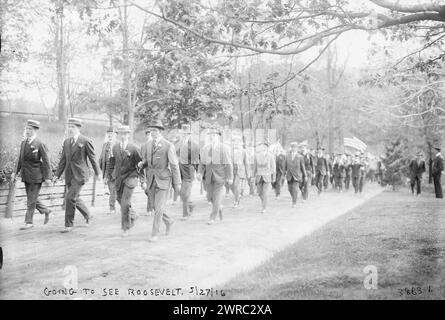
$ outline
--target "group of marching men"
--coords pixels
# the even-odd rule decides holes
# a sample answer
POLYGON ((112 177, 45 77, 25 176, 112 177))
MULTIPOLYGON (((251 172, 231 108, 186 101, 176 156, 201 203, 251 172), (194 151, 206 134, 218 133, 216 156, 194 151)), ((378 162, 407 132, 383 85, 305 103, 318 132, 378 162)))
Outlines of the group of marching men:
POLYGON ((89 161, 98 181, 102 180, 108 186, 110 214, 115 212, 115 202, 119 202, 121 213, 121 225, 124 238, 128 235, 138 216, 132 208, 131 201, 135 187, 140 185, 147 196, 147 210, 154 215, 151 241, 157 241, 160 233, 161 220, 165 223, 167 235, 174 221, 166 212, 166 203, 171 189, 182 198, 184 220, 193 213, 194 205, 191 199, 192 182, 196 179, 202 183, 206 192, 208 201, 212 206, 208 224, 214 224, 218 218, 223 219, 223 200, 225 192, 231 190, 234 196, 234 207, 238 206, 247 185, 251 196, 256 191, 261 200, 261 212, 265 214, 268 204, 268 194, 271 187, 275 190, 275 194, 278 199, 285 179, 292 199, 292 208, 296 206, 298 192, 302 194, 303 201, 308 199, 310 186, 315 185, 319 194, 328 187, 329 181, 340 193, 352 183, 356 193, 362 192, 368 164, 364 155, 359 153, 352 157, 348 155, 336 155, 332 161, 321 146, 317 151, 309 150, 306 143, 291 142, 288 152, 281 147, 271 148, 267 139, 260 139, 254 147, 245 147, 242 136, 233 136, 228 144, 224 142, 222 130, 216 126, 206 130, 206 143, 200 148, 201 142, 193 138, 190 125, 183 125, 179 139, 173 142, 163 137, 164 127, 159 119, 145 127, 147 140, 140 148, 131 141, 132 131, 127 125, 115 129, 110 127, 98 161, 91 140, 81 134, 82 123, 81 119, 71 118, 66 122, 68 138, 64 140, 60 160, 56 170, 52 174, 47 148, 36 136, 41 124, 33 119, 27 121, 16 172, 12 178, 21 175, 27 194, 27 211, 23 231, 33 227, 33 216, 35 209, 45 215, 44 224, 48 222, 51 210, 37 199, 42 183, 53 184, 64 174, 66 188, 65 201, 65 228, 60 232, 67 233, 72 231, 76 208, 82 214, 88 226, 93 217, 79 195, 90 174, 89 161))

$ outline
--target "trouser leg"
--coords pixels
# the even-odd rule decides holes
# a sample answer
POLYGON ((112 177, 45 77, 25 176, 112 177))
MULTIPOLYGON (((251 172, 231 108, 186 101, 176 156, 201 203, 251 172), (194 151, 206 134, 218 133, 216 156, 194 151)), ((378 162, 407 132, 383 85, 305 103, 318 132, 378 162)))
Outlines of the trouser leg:
POLYGON ((222 211, 222 200, 224 196, 224 190, 225 190, 223 182, 219 182, 213 181, 208 185, 209 190, 211 193, 212 209, 211 214, 209 219, 211 220, 215 220, 217 215, 222 211))
POLYGON ((180 193, 183 206, 183 217, 191 216, 190 215, 190 208, 192 205, 192 203, 190 199, 191 196, 192 182, 193 181, 183 180, 181 185, 181 189, 180 193))
POLYGON ((234 193, 234 202, 237 203, 239 202, 240 198, 240 180, 239 176, 236 175, 233 179, 233 182, 231 186, 230 185, 233 195, 234 193))
POLYGON ((38 196, 41 188, 41 183, 25 183, 25 188, 27 196, 27 209, 25 217, 25 223, 29 224, 33 224, 33 216, 36 208, 41 213, 45 213, 49 212, 49 209, 45 206, 38 200, 38 196))
POLYGON ((85 219, 89 219, 90 215, 88 209, 84 203, 79 197, 83 185, 74 180, 67 186, 68 188, 65 199, 66 206, 65 213, 65 227, 72 227, 74 219, 76 208, 83 215, 85 219))
POLYGON ((110 210, 115 210, 116 194, 116 192, 115 181, 111 181, 110 179, 107 184, 109 191, 110 195, 109 196, 109 206, 110 210))
POLYGON ((121 224, 122 228, 124 231, 129 229, 133 227, 134 223, 133 219, 131 217, 131 200, 134 189, 124 185, 123 187, 122 194, 120 202, 121 214, 121 224))
POLYGON ((154 215, 152 233, 152 237, 157 236, 160 232, 160 227, 161 219, 167 225, 171 223, 171 219, 165 212, 165 204, 168 197, 169 189, 159 189, 155 181, 153 181, 150 187, 150 191, 153 196, 155 214, 154 215))
POLYGON ((292 177, 291 180, 288 180, 288 189, 291 196, 293 206, 294 204, 295 206, 297 199, 297 183, 292 177))

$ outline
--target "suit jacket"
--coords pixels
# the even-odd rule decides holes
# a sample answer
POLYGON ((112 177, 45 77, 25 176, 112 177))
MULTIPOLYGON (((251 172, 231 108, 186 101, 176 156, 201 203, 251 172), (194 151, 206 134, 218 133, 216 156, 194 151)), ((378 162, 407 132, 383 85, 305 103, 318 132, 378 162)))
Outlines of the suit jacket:
POLYGON ((323 175, 326 175, 329 170, 328 165, 327 159, 324 157, 318 157, 317 155, 316 159, 315 163, 316 163, 315 169, 316 174, 318 172, 323 175))
POLYGON ((416 159, 415 159, 411 161, 409 167, 410 171, 410 175, 411 179, 415 179, 413 178, 418 177, 420 180, 422 177, 422 175, 426 170, 425 162, 421 160, 419 163, 418 163, 416 159))
POLYGON ((112 149, 113 147, 110 142, 107 142, 103 144, 103 145, 101 153, 99 160, 99 166, 102 172, 102 178, 112 179, 113 169, 115 169, 111 166, 110 162, 112 154, 112 149))
POLYGON ((113 169, 112 173, 112 177, 115 181, 116 189, 118 193, 120 192, 125 185, 130 188, 136 187, 138 182, 138 178, 140 175, 137 168, 138 163, 142 160, 141 154, 139 148, 129 141, 126 147, 123 151, 120 143, 116 143, 113 147, 112 152, 113 156, 111 159, 110 165, 113 169))
POLYGON ((346 165, 345 165, 341 163, 335 163, 333 166, 333 176, 339 178, 345 178, 346 176, 346 165))
POLYGON ((306 172, 308 175, 311 174, 315 173, 315 165, 313 156, 311 154, 307 153, 307 154, 303 156, 303 159, 306 172))
POLYGON ((250 166, 249 157, 246 150, 244 149, 235 149, 232 154, 233 158, 233 164, 234 176, 238 176, 240 178, 245 179, 249 177, 250 175, 250 166))
POLYGON ((256 178, 256 183, 258 183, 262 177, 265 182, 275 182, 276 178, 276 169, 275 156, 268 151, 265 153, 261 151, 255 154, 254 163, 254 174, 256 178))
POLYGON ((48 155, 48 151, 46 145, 41 142, 37 137, 30 144, 25 141, 27 140, 22 141, 20 151, 19 159, 17 164, 16 173, 21 172, 22 181, 28 183, 41 183, 45 180, 48 180, 52 178, 51 167, 48 155))
POLYGON ((201 150, 200 155, 201 163, 199 167, 199 171, 203 178, 206 184, 210 184, 213 176, 213 179, 217 182, 224 182, 228 181, 233 180, 233 165, 231 159, 231 154, 229 148, 225 145, 219 143, 215 145, 208 144, 204 146, 201 150))
POLYGON ((352 173, 352 163, 349 163, 345 164, 345 177, 351 177, 352 173))
POLYGON ((56 177, 59 178, 65 170, 65 182, 70 184, 73 179, 82 185, 87 182, 89 178, 89 167, 87 162, 87 158, 89 160, 96 176, 100 174, 100 170, 96 160, 94 148, 90 139, 80 134, 76 142, 72 147, 70 138, 65 139, 63 145, 61 158, 56 173, 56 177))
POLYGON ((172 183, 175 185, 181 184, 181 179, 177 157, 174 145, 163 137, 162 136, 156 145, 155 139, 146 144, 145 151, 142 155, 143 161, 143 168, 145 168, 145 174, 148 187, 149 189, 153 181, 156 181, 157 187, 160 189, 169 189, 172 183))
POLYGON ((351 175, 354 179, 354 177, 359 177, 363 175, 364 171, 364 165, 361 163, 353 163, 351 164, 352 170, 351 175))
POLYGON ((444 159, 441 157, 443 156, 436 156, 434 160, 433 159, 432 168, 432 175, 439 175, 442 173, 440 172, 444 170, 444 159))
POLYGON ((276 162, 276 174, 281 173, 281 175, 285 175, 286 171, 286 155, 282 154, 278 154, 280 155, 277 155, 275 160, 276 162))
POLYGON ((292 153, 288 152, 286 159, 285 165, 286 175, 287 181, 291 181, 292 177, 298 182, 301 182, 307 178, 307 175, 306 170, 304 164, 304 159, 300 156, 302 155, 296 154, 292 159, 292 153))
POLYGON ((175 147, 179 163, 179 167, 182 180, 192 181, 195 179, 196 171, 198 170, 199 160, 199 147, 197 143, 190 138, 187 141, 181 140, 177 143, 175 147))

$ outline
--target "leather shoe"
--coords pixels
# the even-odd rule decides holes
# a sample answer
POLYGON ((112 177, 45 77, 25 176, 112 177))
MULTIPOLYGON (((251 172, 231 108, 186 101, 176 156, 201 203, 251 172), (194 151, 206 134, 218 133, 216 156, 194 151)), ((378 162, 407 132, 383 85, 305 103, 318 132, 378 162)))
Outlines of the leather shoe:
POLYGON ((71 227, 64 227, 66 228, 62 230, 61 233, 67 233, 72 232, 73 228, 71 227))
POLYGON ((45 213, 44 224, 47 224, 49 222, 49 218, 51 213, 51 210, 48 211, 50 212, 45 213))

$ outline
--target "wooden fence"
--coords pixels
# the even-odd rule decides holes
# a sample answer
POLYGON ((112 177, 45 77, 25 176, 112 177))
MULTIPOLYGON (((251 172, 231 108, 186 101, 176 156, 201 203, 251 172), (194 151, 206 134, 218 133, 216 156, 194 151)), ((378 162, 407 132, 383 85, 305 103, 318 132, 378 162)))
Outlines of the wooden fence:
MULTIPOLYGON (((10 218, 18 216, 23 216, 26 214, 27 204, 27 200, 25 186, 18 178, 16 183, 7 183, 0 186, 0 216, 2 216, 10 218)), ((105 193, 106 188, 104 187, 103 182, 97 183, 95 179, 90 179, 83 187, 79 196, 89 205, 94 206, 106 206, 108 202, 108 197, 105 193)), ((43 184, 38 198, 47 206, 56 210, 60 209, 64 206, 65 186, 64 182, 58 182, 57 184, 49 186, 43 184)), ((142 194, 144 193, 142 189, 138 187, 134 190, 134 194, 142 194)), ((146 200, 145 196, 140 198, 146 200)))

